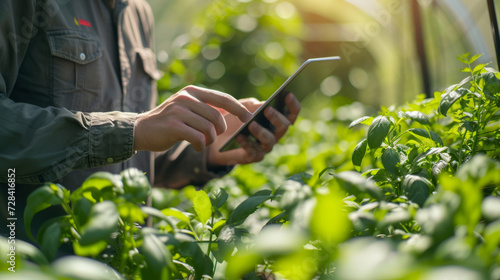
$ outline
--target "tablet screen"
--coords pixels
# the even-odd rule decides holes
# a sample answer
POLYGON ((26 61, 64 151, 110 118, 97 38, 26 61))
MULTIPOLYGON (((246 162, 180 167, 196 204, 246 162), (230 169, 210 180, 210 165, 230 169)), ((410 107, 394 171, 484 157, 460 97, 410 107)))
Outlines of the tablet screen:
POLYGON ((287 93, 293 93, 300 102, 301 102, 308 96, 317 89, 326 78, 330 76, 338 65, 339 57, 325 57, 318 58, 310 59, 303 63, 296 72, 285 81, 266 102, 253 113, 253 117, 247 122, 242 125, 224 145, 220 148, 220 152, 231 150, 240 147, 235 139, 240 134, 248 136, 254 141, 257 141, 251 134, 248 129, 248 125, 254 120, 264 127, 272 131, 275 129, 263 113, 265 108, 271 106, 286 116, 287 112, 284 100, 287 93))

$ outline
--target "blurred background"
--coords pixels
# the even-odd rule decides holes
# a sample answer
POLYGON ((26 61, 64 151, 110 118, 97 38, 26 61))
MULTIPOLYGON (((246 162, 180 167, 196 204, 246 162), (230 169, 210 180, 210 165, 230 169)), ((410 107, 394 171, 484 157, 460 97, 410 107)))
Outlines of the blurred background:
POLYGON ((156 51, 159 66, 165 75, 158 83, 161 101, 188 84, 200 85, 227 92, 238 98, 247 97, 267 98, 307 58, 325 56, 340 56, 342 60, 333 75, 324 80, 320 88, 305 105, 303 116, 329 121, 333 119, 347 121, 375 112, 382 106, 405 103, 423 92, 432 97, 435 91, 442 91, 449 85, 457 83, 464 77, 459 70, 464 67, 455 57, 465 53, 482 54, 481 63, 491 62, 492 67, 497 68, 495 56, 493 39, 486 0, 268 0, 149 0, 154 12, 156 24, 156 51))

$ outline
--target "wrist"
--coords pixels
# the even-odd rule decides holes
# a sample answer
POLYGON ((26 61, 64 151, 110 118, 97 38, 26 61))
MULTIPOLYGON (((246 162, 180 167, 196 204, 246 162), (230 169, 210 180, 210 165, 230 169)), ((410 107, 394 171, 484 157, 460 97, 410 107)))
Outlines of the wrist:
POLYGON ((145 150, 144 149, 141 135, 143 135, 142 130, 143 121, 144 117, 144 114, 137 114, 134 124, 133 133, 133 148, 134 152, 145 150))

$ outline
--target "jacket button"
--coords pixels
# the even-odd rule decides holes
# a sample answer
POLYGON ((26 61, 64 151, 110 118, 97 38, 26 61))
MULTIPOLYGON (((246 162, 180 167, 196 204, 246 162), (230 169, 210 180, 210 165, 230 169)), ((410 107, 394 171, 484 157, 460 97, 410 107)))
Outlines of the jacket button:
POLYGON ((82 61, 86 59, 86 57, 85 53, 82 52, 80 55, 80 58, 82 61))
POLYGON ((107 162, 110 164, 114 162, 114 159, 112 158, 107 158, 107 162))

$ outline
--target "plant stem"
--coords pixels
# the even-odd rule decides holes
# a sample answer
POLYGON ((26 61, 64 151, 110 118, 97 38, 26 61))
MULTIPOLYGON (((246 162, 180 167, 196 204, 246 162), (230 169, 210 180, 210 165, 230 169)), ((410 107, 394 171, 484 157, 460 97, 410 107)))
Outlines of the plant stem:
POLYGON ((410 233, 410 231, 406 228, 404 224, 400 223, 400 224, 407 233, 410 233))
POLYGON ((480 109, 482 104, 483 104, 483 99, 480 99, 479 101, 479 105, 478 109, 479 119, 477 122, 477 128, 476 132, 474 136, 474 141, 472 145, 472 149, 471 154, 473 157, 476 153, 477 139, 479 137, 479 133, 481 130, 481 126, 484 113, 483 113, 484 111, 480 109))
POLYGON ((465 137, 467 133, 467 129, 463 128, 464 132, 462 136, 462 140, 460 145, 460 149, 459 152, 460 152, 459 156, 459 160, 458 167, 461 166, 461 165, 463 161, 463 157, 464 153, 465 153, 463 148, 465 140, 465 137))
POLYGON ((120 260, 120 264, 119 271, 121 274, 125 274, 126 263, 128 256, 128 250, 129 252, 128 244, 127 240, 129 235, 129 231, 127 228, 128 224, 124 222, 120 217, 119 219, 119 223, 120 225, 123 229, 123 233, 120 237, 122 245, 121 249, 120 260))
POLYGON ((79 228, 80 228, 77 220, 71 208, 67 202, 63 200, 62 205, 63 208, 66 213, 70 214, 72 221, 73 219, 73 224, 77 232, 80 234, 81 232, 79 228))
MULTIPOLYGON (((207 256, 210 257, 211 249, 212 239, 213 233, 214 219, 214 215, 215 211, 213 210, 212 209, 211 222, 211 226, 209 240, 207 252, 207 256)), ((214 275, 215 273, 215 267, 213 273, 214 275)))
POLYGON ((188 226, 193 233, 193 234, 195 238, 195 240, 199 242, 200 240, 196 233, 196 232, 192 226, 191 223, 188 223, 188 226))

